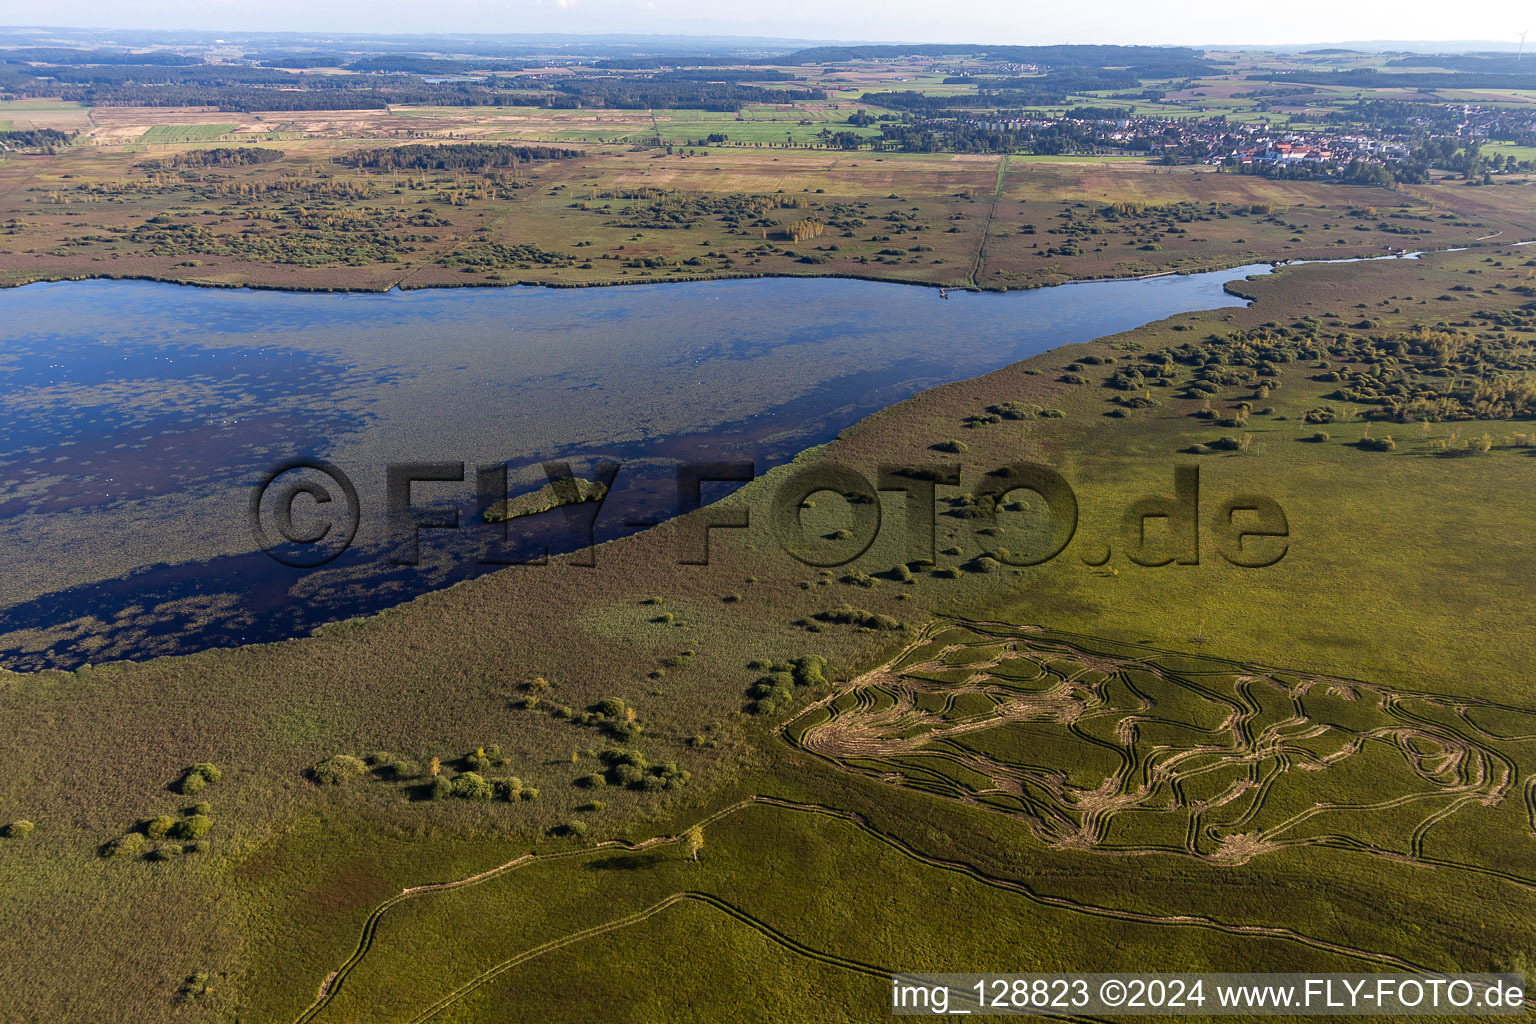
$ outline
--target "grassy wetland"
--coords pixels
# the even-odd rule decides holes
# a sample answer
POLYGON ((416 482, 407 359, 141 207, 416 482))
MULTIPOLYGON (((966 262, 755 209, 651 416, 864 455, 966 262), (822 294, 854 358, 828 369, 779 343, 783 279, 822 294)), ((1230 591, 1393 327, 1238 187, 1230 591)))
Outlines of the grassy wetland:
MULTIPOLYGON (((7 1019, 187 1021, 482 1021, 532 1009, 540 1020, 720 1020, 744 1005, 774 1006, 776 1019, 861 1021, 884 1017, 891 970, 1528 971, 1536 930, 1536 699, 1524 682, 1536 657, 1526 604, 1536 522, 1536 256, 1530 187, 1514 172, 1477 187, 1446 174, 1396 188, 1274 179, 1112 157, 817 150, 816 133, 878 89, 966 93, 928 65, 849 62, 830 97, 742 117, 763 145, 685 145, 719 119, 688 111, 419 108, 243 114, 96 106, 84 143, 0 162, 0 274, 9 283, 98 275, 305 289, 652 282, 692 277, 837 274, 995 290, 1279 260, 1438 249, 1419 258, 1289 266, 1229 286, 1252 304, 1179 315, 930 389, 872 415, 714 504, 580 555, 506 569, 287 641, 61 671, 0 674, 0 941, 7 1019), (398 143, 448 145, 448 135, 525 146, 527 159, 483 171, 373 166, 355 155, 398 143), (212 145, 282 151, 225 167, 173 159, 212 145), (1071 531, 1041 474, 1044 465, 1072 491, 1071 531)), ((1250 118, 1276 114, 1233 70, 1164 93, 1250 118)), ((81 126, 81 108, 26 100, 0 118, 81 126)), ((1282 97, 1298 120, 1333 111, 1328 84, 1282 97)))
MULTIPOLYGON (((1369 419, 1389 404, 1337 398, 1340 372, 1435 371, 1441 356, 1406 357, 1403 338, 1454 336, 1451 383, 1477 360, 1523 379, 1532 337, 1524 251, 1509 246, 1370 264, 1296 266, 1246 284, 1252 307, 1191 314, 934 390, 879 414, 728 499, 762 527, 711 531, 709 566, 677 564, 709 509, 597 549, 595 570, 568 564, 508 570, 288 643, 5 679, 8 811, 37 829, 0 847, 38 960, 69 955, 107 998, 133 998, 145 1016, 366 1019, 370 1005, 475 1020, 509 983, 534 992, 558 970, 630 972, 716 954, 722 975, 759 958, 771 976, 811 961, 852 1020, 869 1012, 860 967, 1025 963, 981 948, 964 915, 934 919, 915 898, 892 905, 911 918, 872 947, 845 907, 872 892, 949 892, 969 916, 1012 920, 1035 965, 1065 964, 1071 943, 1125 949, 1126 962, 1481 967, 1515 963, 1528 938, 1531 714, 1510 676, 1532 657, 1520 607, 1502 596, 1528 572, 1528 437, 1519 418, 1369 419), (789 558, 766 529, 773 495, 792 471, 833 461, 857 468, 958 462, 959 484, 938 484, 934 565, 913 554, 895 491, 878 540, 856 562, 823 572, 789 558), (1233 566, 1207 535, 1198 565, 1139 566, 1121 546, 1121 512, 1139 497, 1170 492, 1175 465, 1200 466, 1201 530, 1228 495, 1262 492, 1285 509, 1287 553, 1266 569, 1233 566), (1040 541, 1028 508, 972 515, 990 468, 1026 460, 1055 466, 1078 494, 1079 529, 1057 559, 1024 568, 982 554, 1040 541), (872 750, 817 744, 816 715, 854 722, 864 706, 872 750), (1014 704, 966 682, 1008 645, 1014 704), (1239 729, 1258 760, 1223 770, 1224 730, 1239 729), (934 682, 883 695, 872 681, 897 669, 934 682), (944 653, 938 637, 980 629, 975 656, 944 653), (1133 739, 1118 738, 1114 713, 1154 705, 1133 739), (990 718, 998 724, 946 737, 945 716, 990 718), (1133 392, 1111 383, 1156 364, 1164 373, 1133 392), (1376 807, 1335 831, 1327 807, 1376 807), (702 821, 704 844, 696 864, 678 838, 702 821), (218 766, 218 780, 181 793, 199 763, 218 766), (212 824, 200 841, 178 838, 197 814, 212 824), (472 884, 394 897, 417 886, 472 878, 472 884), (176 992, 201 973, 207 989, 185 1001, 176 992), (92 745, 110 717, 114 743, 92 745)), ((854 507, 825 491, 800 513, 816 538, 851 527, 854 507)), ((61 1005, 46 974, 27 975, 15 992, 38 1011, 61 1005)))

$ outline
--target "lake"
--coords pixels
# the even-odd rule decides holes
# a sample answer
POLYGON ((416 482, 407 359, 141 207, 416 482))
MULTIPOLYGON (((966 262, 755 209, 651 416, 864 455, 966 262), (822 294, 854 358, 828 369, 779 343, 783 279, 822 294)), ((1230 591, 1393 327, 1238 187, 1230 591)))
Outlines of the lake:
MULTIPOLYGON (((760 474, 877 410, 941 383, 972 377, 1058 346, 1108 335, 1184 311, 1245 304, 1222 285, 1270 269, 1260 265, 1195 275, 1084 283, 1022 292, 970 293, 844 279, 759 279, 580 289, 447 289, 365 294, 204 289, 146 282, 90 281, 36 284, 0 292, 0 592, 0 664, 32 670, 301 636, 320 623, 374 611, 487 570, 475 467, 505 464, 513 494, 543 485, 546 461, 567 461, 576 477, 595 477, 600 459, 620 465, 593 529, 600 542, 674 513, 679 460, 751 461, 760 474), (292 537, 332 528, 321 545, 278 545, 278 552, 338 554, 320 568, 284 565, 261 550, 251 524, 250 501, 266 477, 293 459, 323 460, 348 477, 358 494, 357 536, 343 552, 345 502, 294 497, 292 537), (465 464, 464 483, 415 483, 413 505, 455 507, 465 530, 421 530, 421 564, 400 566, 386 519, 386 466, 405 462, 465 464)), ((586 542, 561 511, 517 521, 497 560, 573 549, 586 542)), ((290 485, 326 482, 306 469, 280 478, 290 485)))

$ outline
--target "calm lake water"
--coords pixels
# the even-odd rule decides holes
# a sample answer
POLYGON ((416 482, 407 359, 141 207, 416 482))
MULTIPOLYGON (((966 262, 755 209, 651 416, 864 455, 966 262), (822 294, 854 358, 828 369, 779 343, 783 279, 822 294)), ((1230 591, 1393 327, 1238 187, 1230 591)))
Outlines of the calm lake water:
MULTIPOLYGON (((935 289, 838 279, 763 279, 595 289, 463 289, 365 294, 317 294, 201 289, 142 282, 87 281, 32 285, 0 292, 0 661, 21 670, 150 656, 301 635, 320 623, 380 609, 486 570, 475 466, 505 463, 514 495, 544 483, 543 461, 568 460, 577 476, 594 476, 599 459, 621 464, 593 530, 602 541, 674 513, 678 460, 751 460, 760 474, 872 412, 940 383, 972 377, 1054 347, 1122 331, 1178 312, 1242 304, 1222 284, 1270 269, 1261 265, 1192 276, 1088 283, 1015 293, 953 293, 944 301, 935 289), (321 569, 287 567, 259 549, 248 512, 252 496, 273 469, 294 458, 324 459, 346 474, 357 490, 361 522, 351 546, 321 569), (456 507, 464 530, 422 530, 421 565, 401 566, 386 521, 386 466, 401 462, 466 463, 465 483, 416 483, 411 496, 416 507, 456 507)), ((558 512, 520 522, 495 559, 574 549, 585 541, 558 512)), ((320 505, 302 495, 294 501, 294 534, 334 529, 312 553, 344 534, 346 503, 320 505)), ((280 484, 324 479, 301 471, 280 484)))

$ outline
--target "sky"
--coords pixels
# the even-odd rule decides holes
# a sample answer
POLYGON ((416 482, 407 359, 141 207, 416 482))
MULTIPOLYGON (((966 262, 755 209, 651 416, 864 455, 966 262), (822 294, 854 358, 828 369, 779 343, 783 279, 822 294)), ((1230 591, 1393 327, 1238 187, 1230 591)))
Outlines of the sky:
POLYGON ((1480 0, 1474 3, 1448 3, 1443 0, 1252 0, 1243 4, 1224 0, 1094 0, 1090 3, 1044 3, 1021 0, 575 0, 243 0, 56 0, 41 7, 0 0, 0 24, 114 28, 386 33, 433 32, 742 35, 805 39, 922 42, 1221 44, 1267 45, 1365 40, 1486 40, 1515 42, 1521 30, 1536 29, 1536 4, 1528 0, 1480 0))

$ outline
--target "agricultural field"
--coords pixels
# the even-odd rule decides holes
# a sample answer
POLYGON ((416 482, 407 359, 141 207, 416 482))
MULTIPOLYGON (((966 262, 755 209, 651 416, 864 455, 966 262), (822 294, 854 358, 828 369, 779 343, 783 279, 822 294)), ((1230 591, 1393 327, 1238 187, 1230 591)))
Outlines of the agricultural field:
POLYGON ((234 130, 239 126, 235 123, 216 123, 212 124, 162 124, 150 126, 138 140, 148 144, 161 143, 213 141, 234 130))

